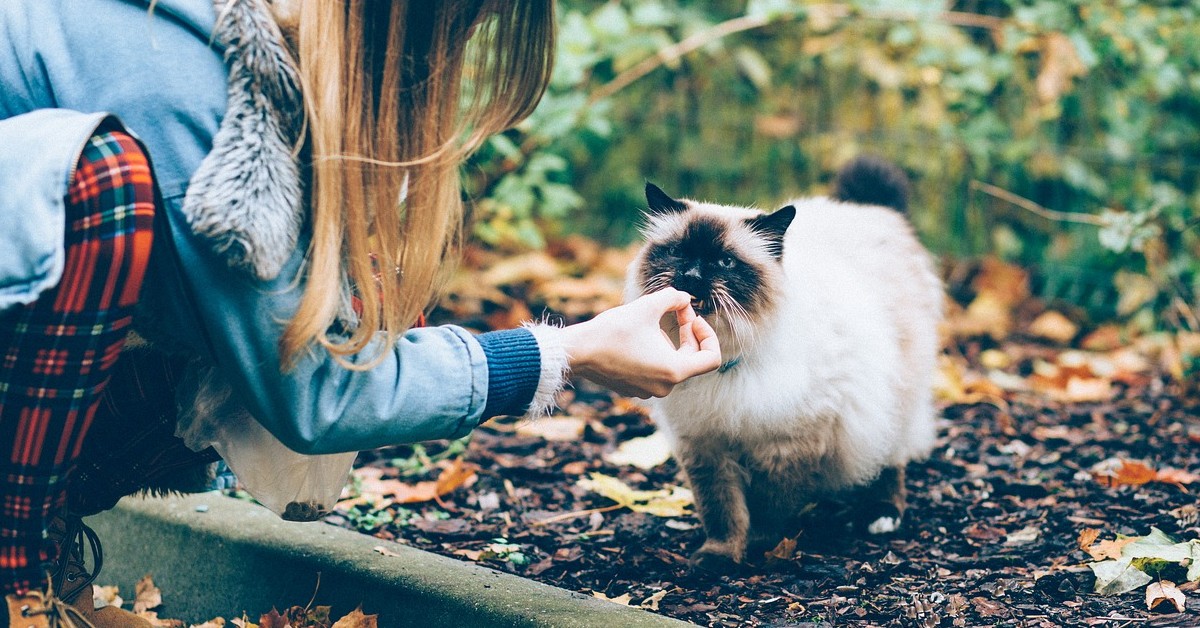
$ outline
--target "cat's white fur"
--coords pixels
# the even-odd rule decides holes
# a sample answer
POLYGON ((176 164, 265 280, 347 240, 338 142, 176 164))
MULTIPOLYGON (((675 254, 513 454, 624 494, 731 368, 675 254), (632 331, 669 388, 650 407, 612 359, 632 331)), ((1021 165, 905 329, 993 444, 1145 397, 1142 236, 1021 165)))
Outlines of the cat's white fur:
MULTIPOLYGON (((781 287, 764 318, 731 328, 727 321, 714 321, 725 359, 741 361, 725 373, 711 372, 682 383, 666 398, 651 401, 653 416, 678 449, 681 439, 694 443, 736 443, 770 468, 774 459, 786 476, 806 467, 813 470, 805 488, 818 492, 865 484, 886 468, 928 456, 935 439, 935 418, 931 389, 936 361, 943 292, 933 261, 901 214, 886 208, 845 203, 821 197, 792 201, 798 211, 784 238, 781 287)), ((647 229, 648 240, 667 238, 686 223, 684 216, 670 215, 653 218, 647 229)), ((690 212, 746 219, 760 214, 753 209, 689 202, 690 212)), ((638 296, 640 255, 632 264, 627 297, 638 296)), ((768 264, 766 249, 745 253, 768 264)))

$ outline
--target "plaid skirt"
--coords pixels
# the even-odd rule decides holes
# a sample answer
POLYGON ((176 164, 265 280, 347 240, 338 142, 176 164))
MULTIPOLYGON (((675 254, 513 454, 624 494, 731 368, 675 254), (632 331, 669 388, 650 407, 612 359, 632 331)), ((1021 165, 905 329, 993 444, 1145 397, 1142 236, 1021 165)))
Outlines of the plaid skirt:
POLYGON ((89 514, 109 507, 123 495, 151 486, 166 476, 216 459, 212 451, 195 454, 174 438, 174 382, 183 361, 143 351, 121 356, 150 256, 157 200, 149 163, 139 144, 124 132, 100 132, 85 145, 66 196, 65 266, 60 283, 30 304, 0 313, 0 595, 44 586, 47 564, 56 558, 57 547, 44 541, 47 522, 57 514, 89 514))

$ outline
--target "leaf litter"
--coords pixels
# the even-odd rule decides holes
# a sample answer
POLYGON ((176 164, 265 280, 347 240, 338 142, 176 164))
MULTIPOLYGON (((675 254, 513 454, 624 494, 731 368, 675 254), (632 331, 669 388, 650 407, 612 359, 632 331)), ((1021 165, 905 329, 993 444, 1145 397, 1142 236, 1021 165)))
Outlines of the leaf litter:
MULTIPOLYGON (((851 531, 849 505, 833 500, 812 505, 797 532, 738 572, 717 575, 692 572, 686 558, 704 541, 680 469, 662 450, 659 433, 638 401, 616 397, 581 380, 561 396, 558 423, 529 426, 509 417, 488 421, 467 440, 397 447, 360 454, 355 485, 327 522, 705 626, 1200 626, 1200 602, 1194 576, 1200 519, 1193 490, 1200 467, 1200 334, 1139 335, 1111 324, 1092 325, 1032 298, 1028 272, 991 259, 979 264, 947 268, 950 295, 937 390, 941 421, 937 446, 928 460, 908 466, 909 511, 897 533, 869 538, 851 531)), ((572 323, 620 302, 620 275, 629 251, 596 253, 594 243, 568 238, 545 253, 501 260, 498 254, 473 249, 431 320, 456 323, 481 331, 544 312, 572 323), (565 276, 580 300, 558 298, 565 276)))

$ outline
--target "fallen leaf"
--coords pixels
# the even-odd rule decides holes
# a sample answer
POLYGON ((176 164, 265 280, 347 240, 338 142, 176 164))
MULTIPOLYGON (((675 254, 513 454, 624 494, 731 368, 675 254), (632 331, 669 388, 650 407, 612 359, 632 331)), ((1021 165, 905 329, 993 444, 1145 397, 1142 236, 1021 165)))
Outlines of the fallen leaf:
POLYGON ((603 593, 596 591, 592 591, 593 597, 625 606, 630 606, 631 598, 631 594, 627 593, 614 597, 608 597, 603 593))
POLYGON ((978 613, 983 617, 998 617, 1007 615, 1009 611, 1001 604, 982 597, 975 597, 970 599, 978 613))
POLYGON ((1100 533, 1100 529, 1090 528, 1085 528, 1079 533, 1078 540, 1078 548, 1084 551, 1088 552, 1093 543, 1098 539, 1100 533))
POLYGON ((367 615, 362 612, 361 608, 357 608, 338 620, 334 623, 331 628, 376 628, 378 615, 367 615))
POLYGON ((659 605, 662 600, 671 590, 663 589, 649 596, 638 605, 641 607, 653 611, 659 611, 659 605))
POLYGON ((1127 557, 1119 560, 1109 560, 1089 564, 1096 577, 1095 592, 1101 595, 1118 595, 1135 590, 1150 582, 1154 579, 1131 564, 1132 559, 1127 557))
POLYGON ((1170 602, 1174 607, 1176 612, 1181 613, 1185 611, 1186 603, 1186 596, 1171 582, 1166 580, 1151 583, 1147 586, 1146 593, 1146 602, 1148 610, 1154 610, 1166 602, 1170 602))
POLYGON ((1187 491, 1184 485, 1194 483, 1200 480, 1200 476, 1183 470, 1168 468, 1162 468, 1155 474, 1154 481, 1174 485, 1182 490, 1187 491))
POLYGON ((155 586, 150 575, 146 575, 139 580, 135 586, 135 598, 132 606, 134 614, 140 614, 150 609, 157 608, 163 604, 161 590, 155 586))
POLYGON ((582 437, 586 423, 585 419, 577 417, 549 417, 522 422, 518 427, 516 433, 521 436, 538 437, 550 442, 565 442, 576 441, 582 437))
POLYGON ((633 489, 617 478, 594 472, 589 477, 578 480, 577 485, 606 497, 631 510, 662 517, 680 517, 691 513, 688 508, 694 502, 692 492, 684 487, 672 486, 657 490, 637 490, 633 489))
POLYGON ((1124 546, 1138 539, 1140 537, 1127 537, 1114 540, 1105 540, 1095 544, 1086 550, 1091 555, 1094 560, 1115 559, 1120 559, 1124 546))
POLYGON ((793 538, 783 538, 773 549, 764 553, 765 558, 770 562, 791 560, 796 555, 797 540, 793 538))
POLYGON ((277 609, 272 608, 270 612, 262 615, 258 623, 261 628, 286 628, 290 625, 287 618, 279 613, 277 609))
POLYGON ((221 617, 217 617, 200 624, 189 625, 189 628, 223 628, 227 623, 225 619, 221 617))
POLYGON ((401 554, 395 552, 381 545, 373 546, 373 551, 387 557, 401 557, 401 554))
POLYGON ((671 456, 670 442, 662 432, 656 432, 648 436, 630 439, 621 443, 616 450, 610 453, 603 454, 603 459, 613 465, 630 465, 645 470, 649 470, 666 462, 671 456))
POLYGON ((1117 459, 1110 458, 1093 466, 1092 471, 1093 477, 1101 484, 1108 487, 1115 487, 1123 485, 1142 485, 1154 480, 1156 475, 1154 470, 1142 462, 1117 459))
POLYGON ((93 606, 96 610, 107 606, 121 607, 124 602, 119 593, 119 588, 116 586, 93 586, 93 606))
POLYGON ((1030 324, 1029 333, 1034 336, 1060 344, 1067 344, 1078 334, 1079 326, 1057 311, 1049 310, 1040 315, 1030 324))
POLYGON ((1040 534, 1039 528, 1032 526, 1027 526, 1018 531, 1007 535, 1004 545, 1009 546, 1015 546, 1029 544, 1036 540, 1040 534))

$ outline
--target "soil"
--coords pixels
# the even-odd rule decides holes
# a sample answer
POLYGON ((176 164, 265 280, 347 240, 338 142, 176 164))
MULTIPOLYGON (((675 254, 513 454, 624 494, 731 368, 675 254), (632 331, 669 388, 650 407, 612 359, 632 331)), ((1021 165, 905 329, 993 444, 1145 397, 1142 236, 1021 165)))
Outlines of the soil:
MULTIPOLYGON (((494 421, 476 430, 465 453, 466 462, 477 467, 475 480, 435 501, 371 511, 365 506, 340 511, 328 521, 434 552, 481 563, 566 589, 603 595, 702 626, 1200 626, 1200 597, 1189 591, 1185 613, 1148 611, 1144 589, 1109 598, 1093 593, 1094 578, 1079 539, 1085 529, 1099 530, 1101 539, 1148 534, 1153 526, 1181 541, 1200 537, 1195 497, 1184 483, 1151 482, 1133 485, 1097 481, 1092 467, 1112 458, 1142 461, 1153 468, 1200 469, 1200 393, 1195 384, 1154 372, 1113 382, 1114 402, 1072 403, 1033 393, 942 404, 939 443, 929 460, 908 466, 909 510, 898 532, 874 537, 852 531, 842 503, 815 504, 792 552, 777 547, 782 558, 761 558, 735 573, 715 574, 693 571, 686 560, 704 539, 695 516, 668 518, 611 508, 613 501, 575 485, 592 471, 618 477, 634 488, 655 489, 683 483, 673 460, 647 471, 606 463, 601 456, 628 439, 651 434, 655 427, 635 405, 580 382, 563 403, 567 414, 585 419, 582 437, 558 441, 517 433, 515 419, 494 421)), ((438 472, 412 463, 458 453, 450 443, 430 443, 419 449, 400 447, 363 454, 359 464, 407 482, 435 478, 438 472)), ((1035 342, 1011 342, 1002 347, 1014 358, 1012 376, 1025 376, 1050 349, 1035 342)), ((959 342, 952 352, 975 365, 988 343, 974 340, 959 342)))

